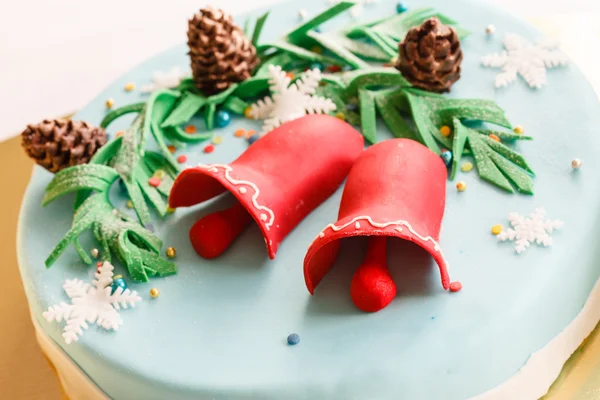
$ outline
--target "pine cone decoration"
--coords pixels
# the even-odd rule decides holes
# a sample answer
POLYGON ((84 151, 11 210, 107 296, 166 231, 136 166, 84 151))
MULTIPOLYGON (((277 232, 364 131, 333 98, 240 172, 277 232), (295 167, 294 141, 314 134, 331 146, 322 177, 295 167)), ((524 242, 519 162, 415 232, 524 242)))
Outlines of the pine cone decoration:
POLYGON ((197 88, 206 95, 212 95, 224 91, 232 84, 250 78, 253 70, 258 63, 255 47, 238 26, 234 24, 231 16, 219 9, 208 7, 200 10, 189 22, 188 37, 189 54, 191 59, 192 71, 197 88))
POLYGON ((91 125, 84 121, 76 121, 59 119, 57 120, 46 120, 36 125, 29 125, 22 133, 22 145, 26 153, 39 164, 51 172, 57 172, 67 167, 87 163, 99 148, 107 142, 106 130, 91 125))
POLYGON ((400 53, 396 67, 415 87, 434 92, 449 92, 451 85, 460 78, 460 66, 463 56, 458 35, 452 27, 443 25, 435 16, 423 22, 421 26, 411 29, 399 46, 400 53))

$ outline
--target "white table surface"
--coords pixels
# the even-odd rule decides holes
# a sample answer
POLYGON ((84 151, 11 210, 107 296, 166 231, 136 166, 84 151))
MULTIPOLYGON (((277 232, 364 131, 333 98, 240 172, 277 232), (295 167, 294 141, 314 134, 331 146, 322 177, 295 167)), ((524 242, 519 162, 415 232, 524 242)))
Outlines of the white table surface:
MULTIPOLYGON (((188 18, 207 1, 189 0, 0 0, 0 140, 19 133, 25 125, 73 111, 83 106, 112 81, 145 59, 173 45, 184 41, 188 18)), ((591 76, 598 65, 598 57, 600 40, 600 26, 596 21, 600 13, 600 2, 593 0, 487 0, 525 18, 532 19, 550 35, 558 36, 563 42, 565 51, 591 76), (590 48, 590 40, 596 44, 590 48), (590 34, 591 39, 584 40, 590 34)), ((237 13, 277 2, 273 0, 213 0, 212 4, 237 13)))

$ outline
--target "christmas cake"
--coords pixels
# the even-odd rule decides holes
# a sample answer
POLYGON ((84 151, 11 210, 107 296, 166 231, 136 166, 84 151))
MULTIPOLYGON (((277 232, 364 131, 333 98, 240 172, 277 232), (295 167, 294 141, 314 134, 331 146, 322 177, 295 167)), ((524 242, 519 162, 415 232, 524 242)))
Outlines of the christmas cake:
POLYGON ((22 205, 18 236, 19 265, 40 346, 54 367, 70 399, 450 399, 537 399, 545 395, 567 360, 600 320, 600 271, 595 243, 600 187, 598 99, 588 83, 557 46, 527 24, 506 13, 472 1, 415 0, 411 3, 338 1, 328 7, 320 0, 307 0, 235 16, 212 6, 190 11, 187 42, 154 57, 123 76, 68 121, 51 119, 30 125, 22 132, 24 150, 37 163, 22 205))

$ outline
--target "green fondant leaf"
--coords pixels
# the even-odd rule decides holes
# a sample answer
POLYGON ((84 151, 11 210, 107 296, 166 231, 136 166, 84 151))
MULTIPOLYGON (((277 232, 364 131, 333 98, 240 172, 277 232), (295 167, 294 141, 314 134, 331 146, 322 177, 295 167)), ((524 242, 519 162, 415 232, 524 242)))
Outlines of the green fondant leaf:
POLYGON ((313 30, 329 20, 342 13, 355 5, 356 3, 349 1, 341 1, 341 2, 327 9, 299 26, 287 34, 286 37, 290 43, 296 44, 302 42, 305 38, 309 31, 313 30))
POLYGON ((357 69, 364 68, 368 68, 369 66, 366 62, 362 60, 358 57, 348 50, 337 41, 331 38, 324 34, 313 31, 306 33, 309 37, 315 40, 322 46, 327 49, 338 57, 343 60, 345 64, 349 65, 357 69))
POLYGON ((242 99, 251 99, 259 96, 263 94, 269 90, 269 77, 252 77, 239 84, 235 91, 232 95, 238 97, 242 99))
POLYGON ((100 123, 100 127, 107 128, 113 121, 126 114, 137 112, 137 113, 142 112, 145 106, 145 103, 136 103, 124 106, 114 110, 108 113, 100 123))
POLYGON ((410 87, 410 83, 394 68, 373 68, 366 70, 359 70, 345 75, 344 79, 347 83, 347 89, 346 96, 350 98, 351 97, 357 96, 359 89, 364 88, 395 86, 404 87, 410 87))
POLYGON ((401 115, 399 111, 391 100, 393 98, 379 94, 376 97, 376 104, 380 114, 385 123, 388 128, 396 138, 407 138, 421 142, 401 115))
POLYGON ((457 118, 453 118, 453 131, 452 152, 453 156, 452 163, 452 167, 450 175, 450 179, 453 180, 455 177, 458 170, 459 166, 465 147, 466 142, 469 134, 469 129, 464 126, 457 118))
POLYGON ((216 104, 213 103, 209 103, 205 110, 204 118, 207 130, 212 131, 214 127, 214 117, 216 110, 216 104))
POLYGON ((179 127, 172 127, 168 129, 169 135, 179 141, 186 143, 198 143, 211 138, 214 134, 211 132, 198 132, 193 134, 189 134, 179 127))
POLYGON ((481 136, 482 140, 494 151, 512 163, 516 165, 534 175, 533 170, 529 166, 523 156, 512 149, 503 144, 496 141, 487 136, 481 136))
POLYGON ((366 89, 359 89, 360 112, 361 122, 361 130, 364 137, 371 145, 377 143, 377 139, 376 134, 377 130, 376 123, 376 114, 375 95, 366 89))
POLYGON ((489 154, 486 146, 481 139, 480 135, 470 133, 468 137, 468 141, 472 151, 475 163, 479 176, 484 180, 510 193, 515 193, 510 183, 496 166, 494 162, 489 158, 489 154))
POLYGON ((269 12, 267 12, 258 18, 252 35, 252 42, 254 46, 258 46, 258 43, 260 39, 261 34, 267 19, 269 15, 269 12))
POLYGON ((533 193, 533 179, 527 173, 493 151, 489 150, 488 155, 494 163, 501 171, 516 187, 519 192, 532 195, 533 193))
POLYGON ((74 242, 74 246, 78 254, 82 260, 85 264, 90 265, 92 262, 91 258, 87 251, 85 250, 77 238, 74 242))
POLYGON ((223 108, 237 114, 243 115, 245 111, 250 105, 249 103, 245 101, 238 97, 232 95, 228 97, 228 99, 223 103, 223 108))
POLYGON ((204 96, 189 92, 185 92, 182 96, 179 102, 166 119, 160 125, 161 128, 176 126, 186 123, 207 103, 208 99, 204 96))
POLYGON ((533 140, 533 137, 524 135, 523 134, 519 134, 512 132, 494 130, 484 129, 479 129, 479 128, 475 130, 477 130, 480 134, 488 136, 492 134, 497 136, 504 141, 509 141, 524 140, 526 141, 533 140))

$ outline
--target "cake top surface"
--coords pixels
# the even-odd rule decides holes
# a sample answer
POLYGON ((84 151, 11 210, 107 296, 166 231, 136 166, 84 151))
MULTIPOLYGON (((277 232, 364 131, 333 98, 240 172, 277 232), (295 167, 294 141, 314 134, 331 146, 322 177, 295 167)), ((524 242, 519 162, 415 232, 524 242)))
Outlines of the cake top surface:
MULTIPOLYGON (((85 268, 72 248, 50 269, 44 268, 44 259, 72 224, 72 202, 62 199, 42 208, 41 201, 53 174, 36 167, 21 210, 18 251, 21 271, 34 318, 92 379, 113 398, 126 398, 129 392, 150 399, 176 394, 181 398, 272 399, 425 398, 463 399, 485 392, 515 375, 532 353, 544 347, 577 315, 599 276, 594 245, 598 198, 600 194, 599 159, 594 155, 600 140, 594 133, 600 122, 597 97, 575 65, 550 71, 547 85, 535 91, 520 80, 503 89, 494 89, 495 70, 480 67, 482 56, 502 51, 504 33, 515 33, 533 42, 542 36, 528 25, 503 12, 471 1, 413 0, 411 7, 434 7, 474 32, 463 42, 462 78, 452 86, 450 97, 491 99, 499 103, 512 123, 522 125, 535 141, 515 144, 536 172, 534 196, 508 194, 478 178, 474 172, 459 172, 455 182, 448 181, 445 213, 440 236, 451 277, 465 285, 460 294, 443 291, 436 265, 429 254, 409 242, 394 240, 389 251, 389 263, 399 294, 386 310, 366 315, 353 306, 348 293, 353 271, 339 266, 359 264, 366 243, 362 237, 344 240, 339 259, 311 298, 305 287, 302 264, 307 248, 326 225, 337 220, 341 189, 303 220, 282 243, 274 260, 269 260, 258 225, 247 230, 222 257, 211 261, 201 259, 191 248, 187 233, 197 218, 221 207, 229 199, 218 199, 192 209, 181 209, 153 226, 165 245, 177 248, 178 274, 131 285, 144 300, 124 316, 125 324, 117 333, 90 328, 75 346, 63 344, 60 325, 46 323, 41 317, 43 310, 66 299, 62 287, 64 279, 78 278, 90 282, 94 271, 85 268), (515 255, 513 243, 501 243, 488 232, 494 224, 508 225, 509 212, 528 215, 543 205, 550 218, 564 220, 565 228, 554 233, 555 245, 551 248, 531 247, 523 254, 515 255), (287 346, 286 337, 296 331, 303 340, 298 346, 287 346), (569 165, 574 158, 585 160, 585 167, 574 173, 569 165), (460 193, 454 188, 457 180, 468 182, 468 189, 460 193), (146 293, 153 287, 160 289, 160 297, 152 300, 146 293), (483 33, 488 23, 497 26, 493 37, 483 33), (551 310, 552 318, 539 319, 551 310)), ((148 83, 155 71, 168 71, 175 65, 186 71, 189 63, 184 44, 161 53, 124 75, 74 117, 97 124, 105 117, 108 97, 120 105, 145 101, 146 94, 122 91, 127 82, 148 83)), ((261 129, 257 122, 235 117, 227 128, 215 130, 224 140, 210 153, 202 152, 203 144, 184 149, 189 164, 227 164, 239 156, 249 144, 233 136, 235 129, 261 129)), ((275 39, 298 23, 298 5, 287 3, 274 6, 263 34, 266 41, 275 39)), ((396 5, 387 1, 363 6, 369 20, 387 16, 396 5)), ((111 124, 109 135, 126 128, 133 119, 126 116, 111 124)), ((308 0, 301 5, 311 14, 324 9, 321 0, 308 0)), ((110 196, 116 206, 125 210, 126 199, 116 186, 110 196)), ((383 124, 376 129, 379 141, 392 137, 383 124)), ((326 27, 351 23, 351 16, 342 15, 326 27)), ((82 237, 84 248, 95 247, 90 237, 82 237)), ((117 272, 128 275, 117 265, 117 272)))

